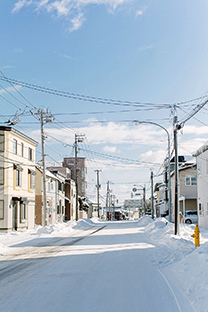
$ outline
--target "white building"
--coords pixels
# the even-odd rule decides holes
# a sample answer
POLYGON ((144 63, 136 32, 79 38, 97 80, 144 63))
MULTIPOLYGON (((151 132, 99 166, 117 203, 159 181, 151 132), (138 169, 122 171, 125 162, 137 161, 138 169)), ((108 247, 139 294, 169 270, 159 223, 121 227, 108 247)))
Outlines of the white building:
POLYGON ((0 231, 6 231, 27 229, 34 228, 35 220, 35 148, 38 143, 34 140, 26 135, 11 127, 0 126, 0 231))
MULTIPOLYGON (((179 211, 180 211, 184 214, 186 210, 197 210, 197 181, 196 164, 192 163, 185 163, 183 166, 179 167, 178 172, 179 186, 178 184, 179 204, 179 211)), ((172 208, 172 215, 175 215, 174 210, 175 212, 175 173, 174 170, 171 174, 171 186, 172 208)))
POLYGON ((196 157, 197 169, 197 201, 198 219, 198 223, 199 227, 202 227, 208 229, 208 144, 205 144, 192 155, 196 157))

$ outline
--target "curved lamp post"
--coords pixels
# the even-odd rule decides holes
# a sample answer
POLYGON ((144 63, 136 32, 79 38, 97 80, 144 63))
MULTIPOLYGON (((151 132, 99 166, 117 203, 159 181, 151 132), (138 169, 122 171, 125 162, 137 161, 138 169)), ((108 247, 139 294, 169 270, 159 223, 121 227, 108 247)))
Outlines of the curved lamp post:
POLYGON ((170 169, 170 136, 168 130, 159 124, 155 123, 156 122, 146 121, 138 121, 137 120, 133 121, 134 126, 135 125, 146 124, 151 124, 157 126, 161 128, 166 132, 168 139, 168 180, 169 196, 169 221, 171 221, 171 212, 172 214, 171 209, 171 186, 170 169))

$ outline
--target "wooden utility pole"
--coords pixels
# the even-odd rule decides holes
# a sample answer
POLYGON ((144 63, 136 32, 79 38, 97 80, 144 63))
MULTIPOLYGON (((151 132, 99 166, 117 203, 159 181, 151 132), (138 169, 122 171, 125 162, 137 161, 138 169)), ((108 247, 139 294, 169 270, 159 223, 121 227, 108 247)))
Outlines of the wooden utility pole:
POLYGON ((178 138, 177 140, 178 123, 177 116, 175 116, 174 119, 174 140, 175 158, 175 235, 178 235, 179 233, 179 204, 178 187, 178 138))
POLYGON ((99 172, 102 170, 94 170, 97 174, 97 186, 96 184, 97 190, 97 203, 98 215, 98 219, 100 217, 99 208, 99 190, 101 186, 99 183, 99 172))

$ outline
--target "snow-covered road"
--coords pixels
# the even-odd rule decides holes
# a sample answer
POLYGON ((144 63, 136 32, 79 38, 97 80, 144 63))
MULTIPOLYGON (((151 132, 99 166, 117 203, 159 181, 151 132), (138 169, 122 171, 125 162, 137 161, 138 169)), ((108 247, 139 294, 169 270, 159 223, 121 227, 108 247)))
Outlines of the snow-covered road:
POLYGON ((138 227, 138 222, 123 222, 105 222, 95 225, 91 228, 81 232, 76 233, 69 237, 52 237, 40 239, 33 238, 22 243, 17 243, 11 246, 8 252, 3 254, 0 264, 0 279, 1 283, 0 302, 1 311, 19 311, 23 312, 44 311, 96 312, 100 311, 104 312, 119 311, 140 312, 156 311, 161 312, 176 311, 193 311, 186 298, 178 292, 177 283, 171 276, 171 284, 168 280, 168 272, 160 268, 158 259, 162 256, 156 245, 150 241, 144 232, 143 228, 138 227))

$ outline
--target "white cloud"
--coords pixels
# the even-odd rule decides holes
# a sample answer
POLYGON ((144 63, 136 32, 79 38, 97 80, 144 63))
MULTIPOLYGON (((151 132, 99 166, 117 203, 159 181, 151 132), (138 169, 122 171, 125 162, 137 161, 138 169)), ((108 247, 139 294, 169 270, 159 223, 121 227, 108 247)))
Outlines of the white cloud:
POLYGON ((103 151, 107 152, 114 153, 117 151, 117 147, 115 146, 109 146, 107 145, 103 147, 103 151))
MULTIPOLYGON (((167 136, 165 132, 161 129, 158 130, 157 127, 151 126, 146 125, 136 126, 125 124, 118 124, 113 122, 103 123, 94 123, 95 119, 89 119, 89 125, 77 129, 77 133, 81 133, 85 134, 87 138, 89 143, 97 145, 100 144, 111 145, 116 146, 120 144, 128 144, 129 146, 134 145, 133 148, 138 148, 138 145, 152 146, 153 144, 161 148, 166 149, 167 147, 167 136)), ((64 128, 62 129, 50 128, 47 129, 48 134, 54 135, 64 143, 72 144, 74 140, 74 132, 69 132, 64 128)))
POLYGON ((70 22, 71 26, 69 27, 69 31, 71 32, 80 28, 85 20, 83 11, 86 6, 92 4, 102 5, 106 5, 108 11, 112 13, 119 7, 127 3, 133 2, 135 0, 73 0, 75 1, 69 0, 51 0, 53 1, 45 0, 41 0, 37 1, 31 0, 30 1, 26 0, 20 0, 15 3, 12 13, 17 12, 24 7, 28 6, 32 4, 37 12, 45 11, 54 15, 54 16, 67 18, 70 22))
POLYGON ((153 45, 149 45, 147 46, 143 46, 138 49, 139 52, 152 49, 153 47, 153 45))
POLYGON ((25 6, 29 6, 32 2, 32 0, 28 1, 29 0, 18 0, 20 1, 16 2, 12 11, 14 14, 14 12, 18 12, 19 10, 25 6))
POLYGON ((154 150, 150 150, 140 155, 139 160, 142 161, 153 163, 163 163, 164 160, 167 156, 167 152, 163 150, 158 150, 152 151, 154 150))
POLYGON ((53 53, 61 57, 69 59, 73 59, 71 57, 65 54, 55 52, 53 53))
POLYGON ((148 7, 144 7, 141 9, 136 11, 136 17, 141 16, 142 16, 147 8, 148 7))
POLYGON ((79 13, 79 14, 72 19, 71 18, 72 27, 70 27, 69 31, 71 32, 79 29, 79 27, 80 29, 82 25, 85 20, 85 19, 82 13, 79 13))
POLYGON ((208 134, 208 126, 202 126, 198 127, 193 125, 185 125, 183 129, 183 133, 186 134, 193 134, 197 135, 208 134))

